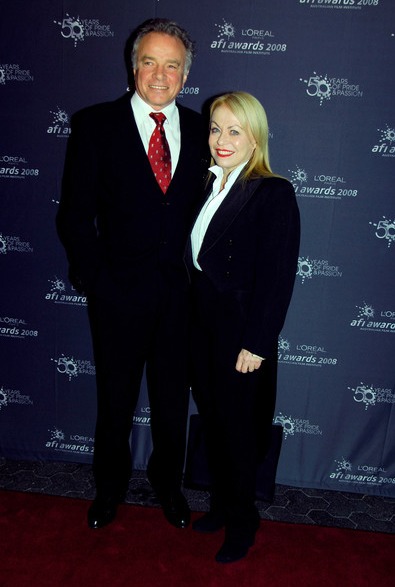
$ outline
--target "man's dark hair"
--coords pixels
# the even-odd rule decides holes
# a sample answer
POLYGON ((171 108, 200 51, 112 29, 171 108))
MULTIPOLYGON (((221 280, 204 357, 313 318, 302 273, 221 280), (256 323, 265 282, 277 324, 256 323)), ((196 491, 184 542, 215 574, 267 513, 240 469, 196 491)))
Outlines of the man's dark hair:
POLYGON ((145 21, 133 32, 129 40, 129 47, 131 47, 131 60, 133 69, 137 69, 137 54, 139 45, 144 36, 152 32, 161 33, 166 34, 179 39, 183 44, 186 50, 185 74, 187 74, 190 69, 195 52, 195 44, 191 39, 186 30, 181 27, 175 22, 169 19, 159 18, 153 18, 145 21))

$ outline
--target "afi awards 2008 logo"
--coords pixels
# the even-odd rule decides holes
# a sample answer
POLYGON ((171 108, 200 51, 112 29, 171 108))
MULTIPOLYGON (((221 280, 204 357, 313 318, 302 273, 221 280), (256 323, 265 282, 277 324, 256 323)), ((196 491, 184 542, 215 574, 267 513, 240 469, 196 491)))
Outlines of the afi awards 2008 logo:
POLYGON ((223 19, 223 24, 215 24, 217 31, 217 37, 211 41, 210 48, 225 53, 233 53, 249 55, 268 55, 285 53, 287 49, 287 44, 282 40, 278 40, 272 30, 266 27, 248 26, 238 29, 230 22, 223 19))

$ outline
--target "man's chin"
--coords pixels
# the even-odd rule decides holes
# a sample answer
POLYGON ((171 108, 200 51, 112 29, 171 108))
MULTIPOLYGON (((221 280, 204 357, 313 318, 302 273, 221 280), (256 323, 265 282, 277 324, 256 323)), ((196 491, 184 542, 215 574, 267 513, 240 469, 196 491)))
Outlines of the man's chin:
POLYGON ((176 96, 170 95, 168 91, 150 91, 146 96, 146 100, 148 104, 152 107, 156 109, 163 109, 168 105, 175 100, 176 96))

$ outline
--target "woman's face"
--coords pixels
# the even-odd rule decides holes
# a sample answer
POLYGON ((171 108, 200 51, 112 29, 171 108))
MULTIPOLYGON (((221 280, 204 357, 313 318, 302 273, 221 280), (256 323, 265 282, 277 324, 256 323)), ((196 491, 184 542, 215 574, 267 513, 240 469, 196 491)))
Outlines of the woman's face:
POLYGON ((255 148, 256 144, 247 129, 243 128, 240 122, 227 106, 221 104, 213 111, 210 124, 209 145, 211 154, 216 164, 222 168, 227 175, 236 168, 240 164, 249 160, 255 148))

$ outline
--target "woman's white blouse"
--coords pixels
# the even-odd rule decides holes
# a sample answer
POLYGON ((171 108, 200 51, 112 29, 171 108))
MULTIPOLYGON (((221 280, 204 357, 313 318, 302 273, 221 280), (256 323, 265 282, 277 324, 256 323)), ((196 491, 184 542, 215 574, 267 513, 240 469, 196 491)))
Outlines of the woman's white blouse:
POLYGON ((246 161, 234 169, 229 175, 222 191, 221 186, 224 172, 222 168, 216 165, 208 168, 216 177, 210 194, 199 214, 192 229, 191 238, 192 254, 194 266, 199 270, 202 270, 197 260, 203 240, 209 225, 214 215, 234 184, 246 163, 246 161))

